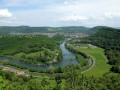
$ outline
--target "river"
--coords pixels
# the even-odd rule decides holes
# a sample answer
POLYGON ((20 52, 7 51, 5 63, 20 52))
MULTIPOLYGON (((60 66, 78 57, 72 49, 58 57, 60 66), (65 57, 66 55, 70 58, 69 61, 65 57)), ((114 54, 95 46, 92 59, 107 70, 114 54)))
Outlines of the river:
POLYGON ((9 59, 5 57, 0 57, 0 60, 8 60, 10 63, 25 67, 25 68, 29 69, 33 68, 31 69, 43 70, 47 70, 52 67, 52 68, 56 68, 61 67, 62 68, 70 64, 77 65, 78 63, 78 61, 77 61, 75 56, 72 52, 68 51, 65 47, 65 42, 61 44, 60 43, 60 48, 62 51, 62 53, 63 57, 61 61, 55 64, 45 65, 39 65, 25 64, 26 63, 19 61, 21 60, 17 60, 9 59))

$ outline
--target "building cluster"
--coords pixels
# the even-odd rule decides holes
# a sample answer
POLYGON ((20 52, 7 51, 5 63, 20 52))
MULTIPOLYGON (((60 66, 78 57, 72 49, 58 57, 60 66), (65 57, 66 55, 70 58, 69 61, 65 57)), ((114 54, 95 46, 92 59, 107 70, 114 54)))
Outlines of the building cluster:
POLYGON ((64 33, 64 36, 67 37, 72 38, 85 37, 87 35, 83 33, 64 33))
POLYGON ((29 35, 33 36, 38 35, 45 35, 49 37, 53 37, 58 34, 63 35, 67 38, 75 38, 88 36, 86 34, 82 33, 78 33, 74 32, 76 33, 72 33, 60 32, 50 32, 52 33, 48 32, 44 32, 46 33, 39 32, 27 33, 20 33, 14 32, 9 34, 14 35, 29 35))

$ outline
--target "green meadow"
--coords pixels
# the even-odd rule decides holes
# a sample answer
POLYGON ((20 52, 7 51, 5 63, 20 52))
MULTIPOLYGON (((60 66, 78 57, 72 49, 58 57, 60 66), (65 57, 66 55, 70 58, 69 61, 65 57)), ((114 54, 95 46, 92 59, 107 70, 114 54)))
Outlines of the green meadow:
POLYGON ((80 51, 83 52, 88 55, 92 58, 93 58, 94 62, 94 64, 92 68, 82 74, 86 75, 84 76, 91 76, 100 77, 104 74, 108 72, 109 72, 109 71, 111 67, 109 64, 107 64, 108 61, 104 53, 104 49, 98 47, 96 48, 80 48, 80 51))

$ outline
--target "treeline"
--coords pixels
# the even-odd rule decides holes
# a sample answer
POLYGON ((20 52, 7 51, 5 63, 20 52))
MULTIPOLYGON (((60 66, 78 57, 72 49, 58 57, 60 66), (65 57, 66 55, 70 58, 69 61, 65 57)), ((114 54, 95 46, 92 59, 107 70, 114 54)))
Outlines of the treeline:
POLYGON ((58 57, 59 53, 60 49, 59 51, 59 46, 57 42, 53 39, 46 36, 41 35, 39 36, 6 36, 0 37, 0 55, 12 57, 16 56, 18 56, 14 58, 19 59, 24 62, 29 63, 37 63, 39 61, 44 63, 50 60, 53 60, 56 55, 56 59, 58 57), (58 53, 58 55, 55 54, 58 53))
POLYGON ((89 58, 89 56, 77 49, 71 46, 66 44, 66 46, 65 44, 66 48, 75 53, 77 53, 81 55, 85 58, 89 58))
POLYGON ((83 67, 88 65, 88 62, 89 56, 79 50, 73 46, 71 45, 66 43, 65 46, 66 48, 75 54, 76 58, 80 64, 82 68, 83 67))
POLYGON ((80 33, 93 34, 94 33, 99 29, 105 26, 97 26, 92 28, 81 26, 73 26, 59 27, 36 27, 22 26, 15 26, 17 27, 9 26, 0 26, 0 34, 3 35, 10 34, 11 33, 15 33, 13 32, 18 33, 35 33, 33 32, 41 33, 45 33, 50 32, 48 33, 57 32, 74 33, 80 33))
POLYGON ((66 40, 65 39, 64 35, 58 34, 54 36, 53 39, 59 42, 66 40))
POLYGON ((0 82, 0 86, 1 84, 0 89, 1 90, 22 90, 23 86, 25 88, 24 84, 28 82, 32 79, 32 76, 26 77, 28 76, 19 75, 19 76, 14 73, 10 72, 6 72, 0 69, 0 75, 3 79, 3 82, 0 82))
POLYGON ((14 32, 21 33, 27 33, 40 32, 44 32, 42 33, 47 32, 51 32, 53 31, 49 31, 48 28, 53 29, 49 27, 36 27, 22 26, 15 26, 17 27, 9 26, 0 26, 0 33, 6 35, 4 34, 9 34, 14 32))
POLYGON ((105 54, 106 54, 109 61, 108 63, 112 65, 111 71, 115 72, 120 73, 120 31, 119 29, 107 28, 102 28, 93 35, 82 41, 82 42, 86 43, 90 43, 94 45, 96 45, 105 49, 105 54))
POLYGON ((77 26, 63 27, 36 27, 22 26, 15 26, 17 27, 9 26, 0 26, 0 33, 5 35, 6 34, 15 33, 13 32, 20 33, 34 33, 35 32, 42 33, 40 32, 45 33, 50 32, 48 33, 55 32, 64 32, 69 33, 76 32, 87 33, 91 30, 88 29, 91 29, 83 26, 77 26))

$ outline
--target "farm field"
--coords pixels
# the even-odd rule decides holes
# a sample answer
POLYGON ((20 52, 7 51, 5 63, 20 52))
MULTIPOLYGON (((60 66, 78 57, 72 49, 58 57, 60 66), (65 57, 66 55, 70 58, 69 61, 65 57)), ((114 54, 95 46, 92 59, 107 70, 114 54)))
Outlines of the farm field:
POLYGON ((109 72, 109 71, 111 67, 109 64, 107 64, 108 61, 105 55, 104 54, 104 49, 98 47, 96 48, 85 48, 87 49, 83 48, 80 48, 80 51, 83 52, 93 58, 93 59, 95 63, 93 67, 88 71, 83 74, 87 76, 91 76, 100 77, 101 76, 105 73, 109 72))

